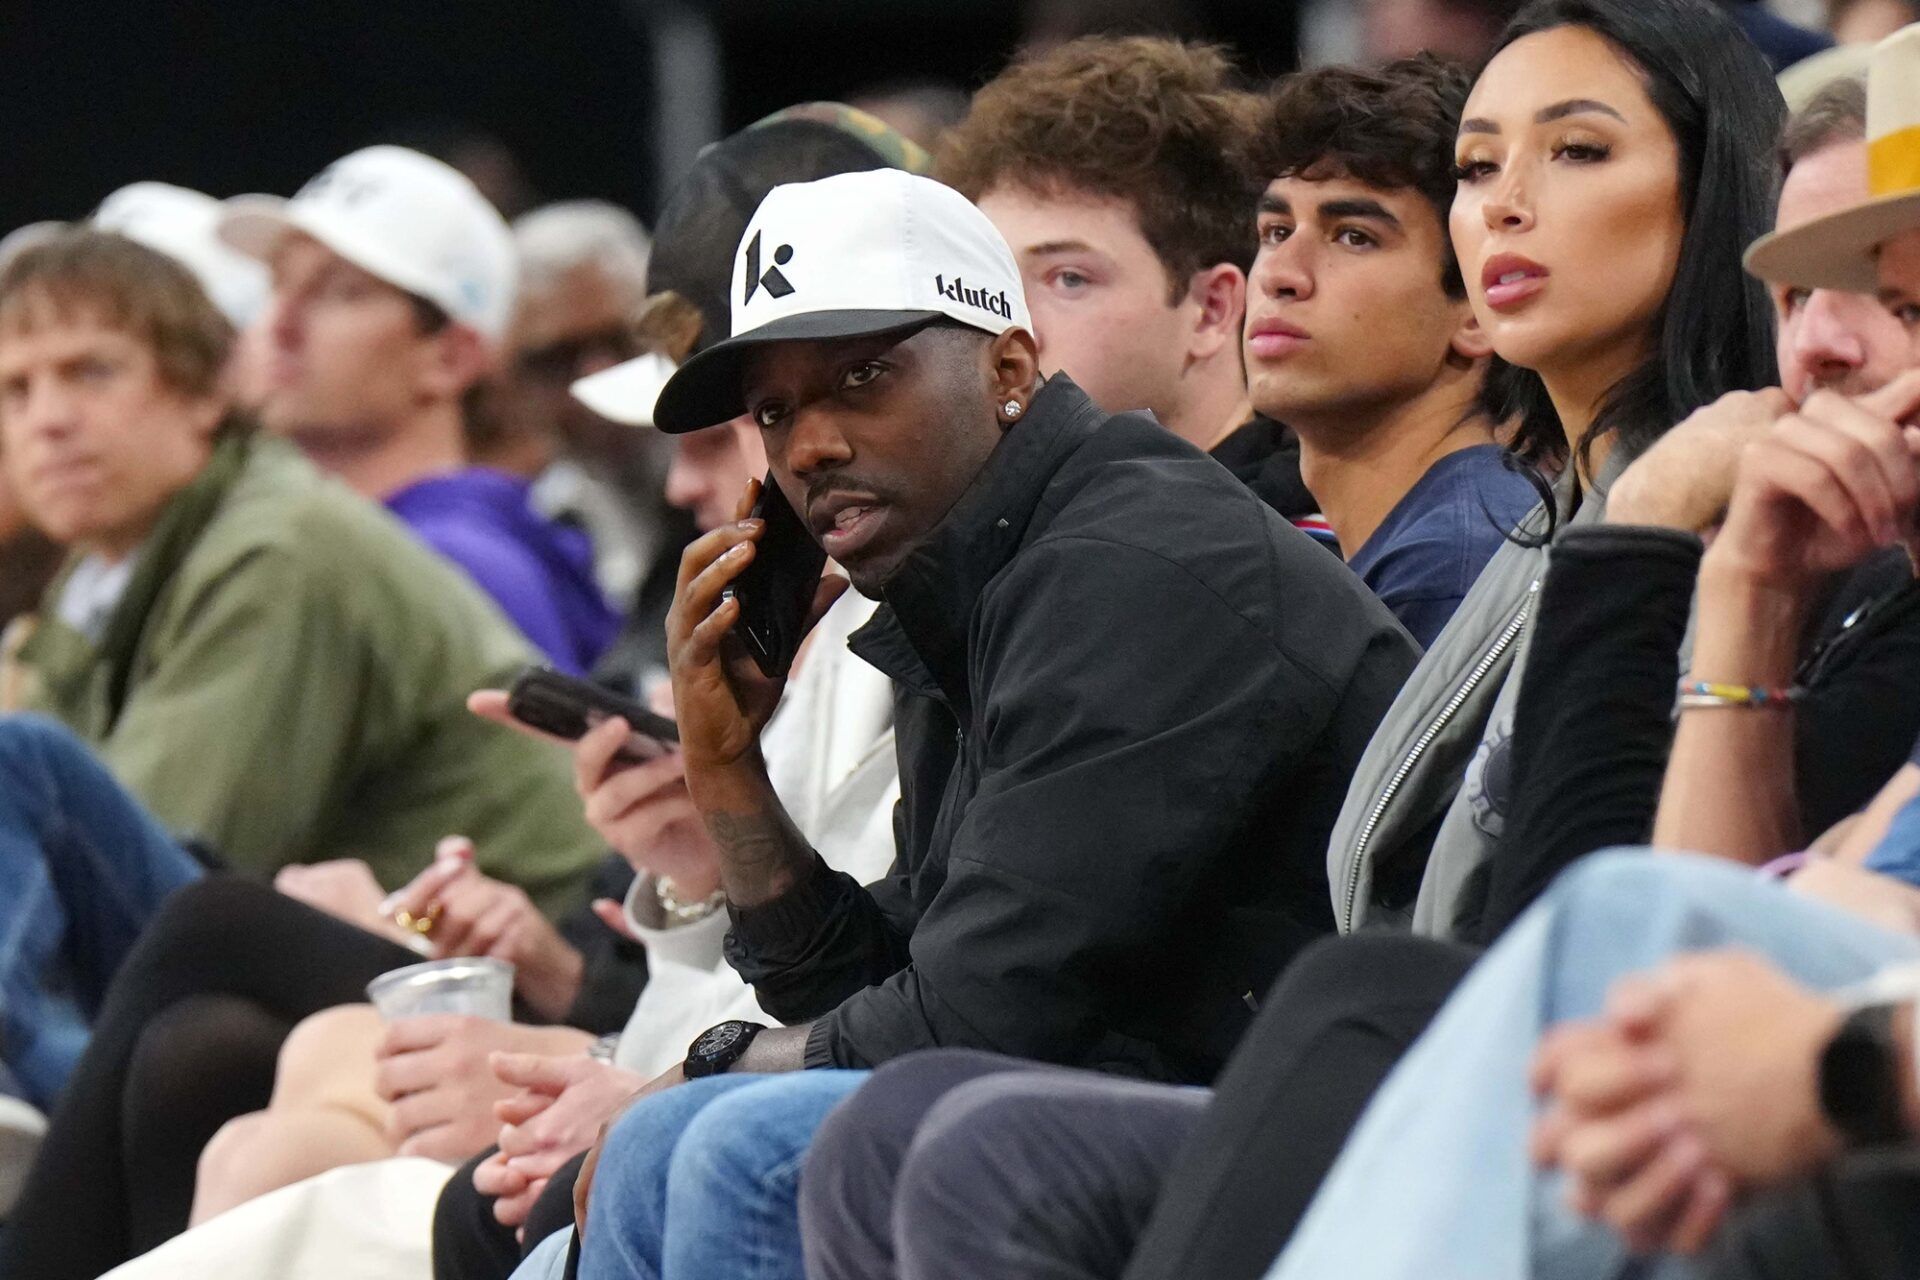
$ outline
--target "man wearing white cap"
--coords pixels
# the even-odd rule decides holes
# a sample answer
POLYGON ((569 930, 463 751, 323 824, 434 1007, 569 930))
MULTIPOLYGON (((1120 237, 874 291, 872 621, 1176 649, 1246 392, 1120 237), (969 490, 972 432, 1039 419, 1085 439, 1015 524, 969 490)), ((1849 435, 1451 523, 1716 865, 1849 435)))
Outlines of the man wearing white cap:
POLYGON ((378 145, 345 156, 287 200, 246 196, 230 202, 218 231, 225 242, 267 264, 272 274, 272 303, 266 318, 263 423, 365 496, 383 503, 432 547, 465 569, 557 667, 576 672, 589 668, 619 628, 592 575, 591 548, 577 531, 558 527, 531 510, 526 480, 467 464, 465 410, 475 388, 492 370, 515 305, 516 259, 510 229, 469 180, 438 160, 402 148, 378 145))
POLYGON ((689 790, 717 844, 733 926, 727 954, 783 1028, 733 1022, 710 1029, 609 1135, 592 1189, 582 1276, 694 1251, 710 1274, 736 1274, 731 1223, 753 1220, 756 1257, 799 1257, 791 1181, 754 1175, 794 1166, 818 1120, 864 1073, 800 1068, 862 1068, 943 1043, 1180 1081, 1207 1080, 1251 1016, 1250 1005, 1294 949, 1330 928, 1323 844, 1348 771, 1415 656, 1410 642, 1356 580, 1199 451, 1141 415, 1106 415, 1063 375, 1041 381, 1017 265, 992 223, 954 191, 922 177, 882 170, 775 188, 757 210, 734 257, 731 337, 688 360, 661 390, 653 418, 662 431, 686 432, 747 414, 761 427, 775 484, 858 590, 883 602, 852 648, 894 679, 902 793, 894 874, 867 888, 827 868, 799 836, 768 784, 756 741, 778 689, 731 644, 741 606, 723 595, 762 549, 766 523, 739 519, 697 540, 685 555, 668 637, 689 790), (637 1209, 660 1202, 669 1170, 714 1172, 703 1185, 674 1186, 670 1221, 637 1209))

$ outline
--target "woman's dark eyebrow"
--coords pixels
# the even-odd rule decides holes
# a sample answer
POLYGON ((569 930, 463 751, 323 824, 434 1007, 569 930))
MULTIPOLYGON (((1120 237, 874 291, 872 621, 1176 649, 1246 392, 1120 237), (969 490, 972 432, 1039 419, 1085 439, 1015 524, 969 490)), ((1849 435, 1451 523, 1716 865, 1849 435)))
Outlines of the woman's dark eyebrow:
POLYGON ((1625 116, 1605 103, 1590 99, 1569 99, 1544 108, 1535 114, 1535 123, 1544 124, 1575 114, 1594 113, 1606 115, 1626 124, 1625 116))
MULTIPOLYGON (((1545 124, 1574 114, 1597 113, 1609 116, 1623 123, 1627 123, 1621 113, 1605 103, 1591 99, 1570 99, 1542 108, 1534 117, 1536 124, 1545 124)), ((1502 130, 1497 122, 1483 118, 1471 118, 1461 121, 1459 128, 1459 135, 1480 134, 1498 135, 1502 130)))

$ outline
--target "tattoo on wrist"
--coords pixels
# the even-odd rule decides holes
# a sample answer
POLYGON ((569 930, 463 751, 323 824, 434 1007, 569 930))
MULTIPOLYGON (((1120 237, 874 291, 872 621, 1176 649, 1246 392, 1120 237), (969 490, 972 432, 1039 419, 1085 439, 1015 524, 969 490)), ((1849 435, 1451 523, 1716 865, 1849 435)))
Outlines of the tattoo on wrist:
POLYGON ((739 905, 753 905, 771 898, 784 889, 812 853, 808 845, 782 816, 763 812, 749 813, 712 812, 704 815, 708 831, 719 850, 729 897, 739 905))

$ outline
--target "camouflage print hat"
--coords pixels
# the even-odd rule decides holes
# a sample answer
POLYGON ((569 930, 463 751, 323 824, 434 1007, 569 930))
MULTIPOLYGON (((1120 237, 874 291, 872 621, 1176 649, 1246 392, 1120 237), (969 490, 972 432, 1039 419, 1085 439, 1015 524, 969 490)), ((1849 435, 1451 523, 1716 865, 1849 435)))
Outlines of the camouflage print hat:
POLYGON ((785 108, 704 149, 667 197, 654 230, 648 271, 649 301, 639 321, 648 354, 574 383, 573 394, 607 419, 641 425, 650 422, 653 399, 674 365, 728 337, 731 323, 728 293, 734 255, 749 219, 772 187, 860 171, 892 167, 923 175, 932 167, 927 151, 866 112, 838 103, 816 102, 785 108), (648 406, 643 417, 632 406, 648 406))
POLYGON ((749 130, 765 128, 791 121, 811 121, 829 126, 856 137, 882 157, 886 166, 925 176, 931 172, 932 158, 923 147, 902 135, 868 112, 843 104, 831 102, 812 102, 797 105, 772 114, 749 126, 749 130))

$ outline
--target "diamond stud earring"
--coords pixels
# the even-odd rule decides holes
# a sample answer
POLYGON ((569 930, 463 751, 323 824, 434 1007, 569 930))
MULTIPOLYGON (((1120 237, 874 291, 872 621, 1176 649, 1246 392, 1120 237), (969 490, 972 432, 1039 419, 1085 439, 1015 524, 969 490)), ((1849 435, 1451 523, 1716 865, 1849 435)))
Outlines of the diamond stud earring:
POLYGON ((1004 413, 1010 419, 1015 418, 1019 415, 1021 406, 1017 400, 1009 400, 1004 407, 1004 413))

